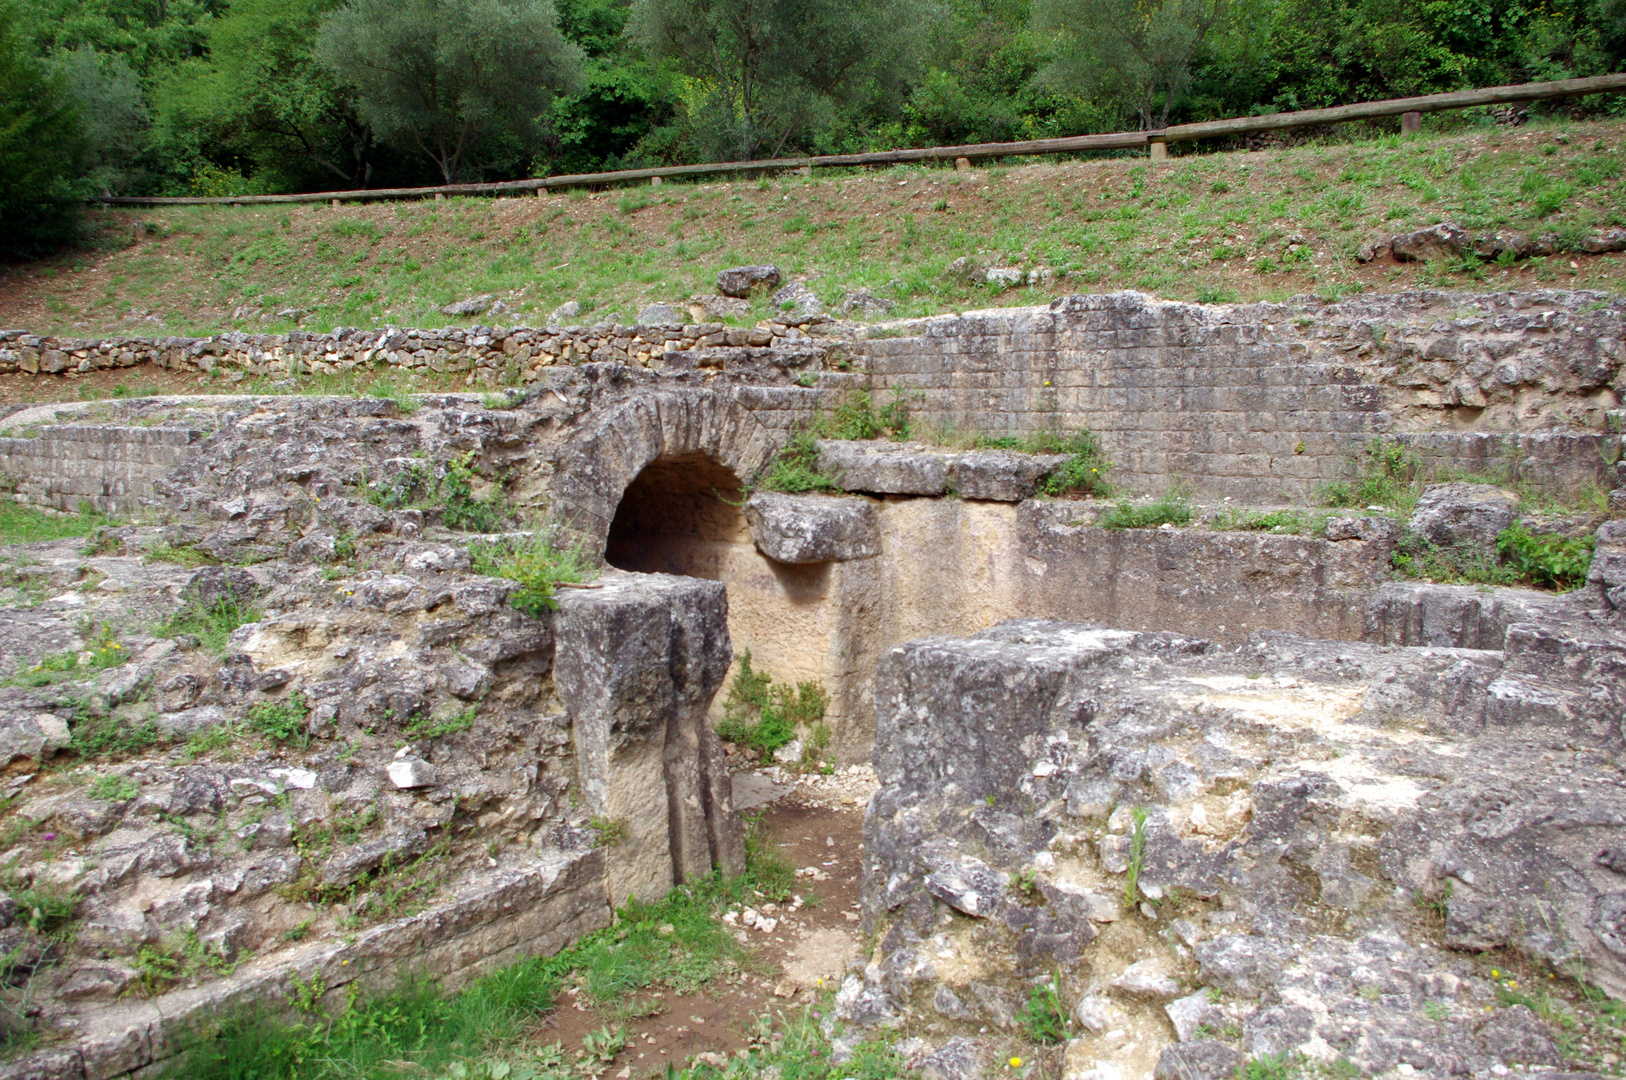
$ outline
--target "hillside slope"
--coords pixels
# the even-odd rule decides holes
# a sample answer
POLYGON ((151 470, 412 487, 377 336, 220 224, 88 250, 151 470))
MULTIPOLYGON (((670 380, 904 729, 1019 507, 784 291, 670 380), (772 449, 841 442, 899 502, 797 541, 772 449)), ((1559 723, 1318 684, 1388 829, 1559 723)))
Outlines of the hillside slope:
POLYGON ((1181 157, 1154 168, 1144 159, 1047 162, 956 171, 920 168, 550 195, 546 197, 344 205, 94 210, 94 237, 83 251, 0 272, 0 326, 69 334, 153 334, 303 327, 448 324, 441 305, 477 294, 495 294, 513 310, 496 321, 535 324, 566 299, 580 301, 585 322, 615 311, 629 321, 643 304, 713 292, 715 271, 740 262, 775 262, 833 305, 859 286, 895 303, 894 315, 921 315, 994 303, 1035 303, 1057 293, 1132 288, 1176 299, 1241 300, 1429 285, 1522 288, 1548 284, 1618 291, 1626 280, 1626 257, 1565 254, 1508 265, 1471 261, 1454 266, 1355 261, 1361 241, 1450 219, 1472 230, 1512 229, 1576 239, 1597 227, 1626 225, 1622 170, 1626 122, 1472 129, 1464 134, 1181 157), (989 265, 1057 271, 1049 284, 1004 292, 955 280, 944 269, 959 256, 979 257, 989 265))

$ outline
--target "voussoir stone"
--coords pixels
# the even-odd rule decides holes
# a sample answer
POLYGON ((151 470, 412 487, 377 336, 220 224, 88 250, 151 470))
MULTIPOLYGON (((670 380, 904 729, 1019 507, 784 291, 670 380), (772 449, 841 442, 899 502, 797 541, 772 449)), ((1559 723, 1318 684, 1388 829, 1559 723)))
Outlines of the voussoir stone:
POLYGON ((1520 500, 1516 493, 1493 485, 1454 482, 1432 485, 1425 489, 1414 508, 1409 524, 1412 531, 1434 543, 1444 545, 1469 545, 1493 549, 1498 534, 1514 522, 1520 500))
POLYGON ((744 512, 755 543, 762 553, 776 562, 798 564, 855 560, 880 554, 880 529, 874 505, 863 498, 759 492, 746 501, 744 512))
POLYGON ((740 298, 748 297, 755 288, 771 289, 777 287, 782 280, 780 272, 775 265, 751 265, 725 269, 717 274, 717 290, 725 296, 740 298))

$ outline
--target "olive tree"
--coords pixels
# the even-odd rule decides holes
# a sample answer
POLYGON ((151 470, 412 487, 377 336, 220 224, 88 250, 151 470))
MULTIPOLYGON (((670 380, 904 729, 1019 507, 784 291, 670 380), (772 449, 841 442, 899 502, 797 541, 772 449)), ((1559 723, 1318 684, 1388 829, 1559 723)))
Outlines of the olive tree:
POLYGON ((559 33, 553 0, 350 0, 325 20, 315 47, 316 58, 338 81, 353 88, 357 111, 380 138, 431 158, 449 184, 482 165, 494 146, 506 144, 528 152, 537 139, 554 95, 580 86, 583 53, 559 33))
POLYGON ((0 252, 29 253, 71 239, 77 219, 78 177, 85 161, 85 143, 80 119, 61 74, 51 72, 34 56, 31 45, 20 31, 14 11, 5 0, 0 0, 0 252))
POLYGON ((860 4, 845 0, 634 0, 628 31, 636 43, 684 77, 684 101, 699 153, 711 158, 748 159, 777 156, 789 145, 810 143, 817 132, 832 126, 844 115, 901 102, 918 50, 927 37, 923 30, 929 0, 875 0, 860 4))
POLYGON ((1045 73, 1048 80, 1067 90, 1121 102, 1135 111, 1144 130, 1166 127, 1169 111, 1189 85, 1193 59, 1228 16, 1229 0, 1036 0, 1033 10, 1036 29, 1051 37, 1057 56, 1045 73))

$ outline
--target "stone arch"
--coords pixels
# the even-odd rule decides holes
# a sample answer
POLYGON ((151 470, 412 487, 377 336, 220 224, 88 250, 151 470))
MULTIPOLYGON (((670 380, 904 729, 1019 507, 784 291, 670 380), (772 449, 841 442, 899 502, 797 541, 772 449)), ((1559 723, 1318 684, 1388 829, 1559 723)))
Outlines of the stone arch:
POLYGON ((730 395, 705 390, 667 390, 639 395, 607 408, 579 433, 570 452, 561 461, 552 494, 554 510, 563 526, 593 557, 603 557, 624 495, 651 464, 662 461, 679 470, 686 463, 698 469, 726 470, 740 484, 750 484, 767 466, 780 446, 780 438, 730 395))

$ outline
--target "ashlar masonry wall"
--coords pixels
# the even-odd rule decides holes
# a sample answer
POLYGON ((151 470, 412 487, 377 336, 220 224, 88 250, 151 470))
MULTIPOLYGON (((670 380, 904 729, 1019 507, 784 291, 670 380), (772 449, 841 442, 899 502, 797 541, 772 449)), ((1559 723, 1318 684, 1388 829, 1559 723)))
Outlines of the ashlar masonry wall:
POLYGON ((1132 491, 1155 492, 1184 479, 1202 496, 1260 502, 1311 500, 1321 485, 1350 475, 1353 460, 1375 435, 1406 441, 1428 465, 1470 472, 1499 471, 1565 489, 1603 480, 1626 391, 1626 301, 1589 293, 1465 294, 1424 292, 1325 303, 1309 297, 1278 304, 1208 306, 1160 301, 1135 293, 1062 298, 1043 308, 989 310, 891 325, 853 349, 883 402, 898 394, 910 400, 918 421, 950 430, 1011 434, 1086 427, 1096 432, 1114 463, 1113 479, 1132 491))

